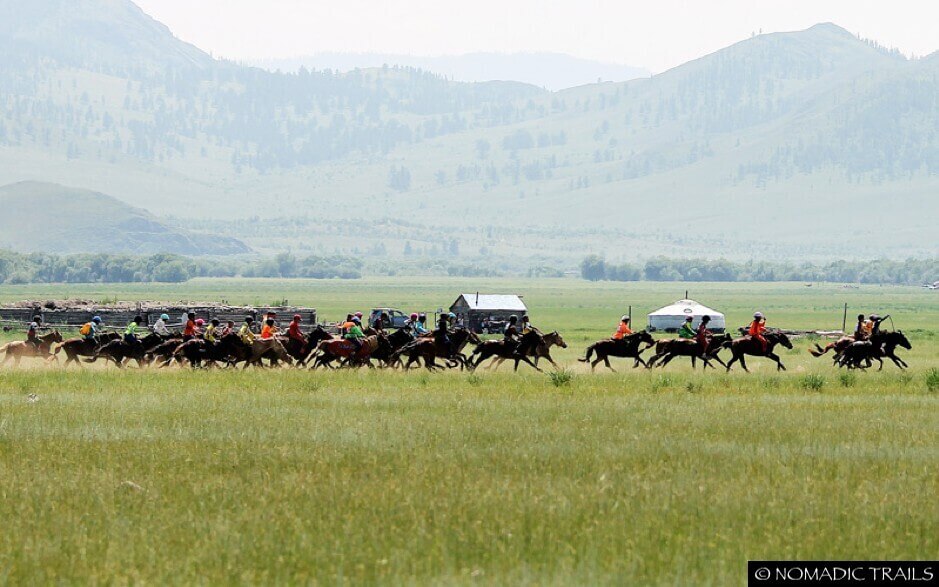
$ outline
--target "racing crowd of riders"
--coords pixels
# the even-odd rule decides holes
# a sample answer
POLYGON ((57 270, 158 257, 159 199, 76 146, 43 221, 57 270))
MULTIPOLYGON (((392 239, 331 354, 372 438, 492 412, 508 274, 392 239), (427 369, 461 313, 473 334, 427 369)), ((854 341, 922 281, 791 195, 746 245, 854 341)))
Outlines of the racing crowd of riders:
MULTIPOLYGON (((428 330, 426 314, 412 313, 403 328, 415 339, 432 335, 438 347, 445 350, 446 356, 451 357, 455 353, 450 338, 451 331, 457 324, 457 317, 453 312, 441 314, 435 330, 428 330)), ((540 333, 532 324, 527 314, 520 319, 513 314, 509 319, 503 334, 503 341, 515 347, 514 354, 524 356, 534 351, 540 337, 528 336, 532 333, 540 333)), ((183 341, 201 338, 212 345, 235 331, 235 323, 229 320, 223 328, 217 318, 208 323, 191 312, 186 317, 183 332, 183 341)), ((255 317, 247 316, 237 334, 242 341, 249 345, 258 340, 272 339, 281 332, 276 323, 277 313, 269 312, 262 321, 259 335, 255 331, 255 317)), ((710 316, 703 316, 698 327, 693 327, 693 316, 688 316, 678 331, 678 338, 695 341, 700 347, 702 356, 707 353, 712 334, 708 327, 711 320, 710 316)), ((339 325, 339 335, 354 345, 356 353, 360 350, 366 335, 362 325, 363 313, 347 314, 345 321, 339 325)), ((858 316, 853 338, 856 342, 866 341, 879 332, 882 323, 889 315, 883 317, 873 314, 866 318, 863 314, 858 316)), ((764 335, 767 329, 765 316, 760 312, 756 312, 747 332, 748 336, 760 342, 765 353, 768 343, 764 335)), ((123 339, 129 345, 140 345, 140 334, 144 318, 138 315, 124 328, 123 339)), ((96 316, 80 328, 80 335, 87 341, 94 342, 102 327, 102 318, 96 316)), ((301 343, 306 341, 301 327, 302 317, 296 314, 286 330, 286 336, 301 343)), ((36 315, 27 330, 27 342, 39 347, 39 331, 42 327, 42 318, 36 315)), ((165 337, 172 336, 167 324, 171 317, 164 313, 149 329, 155 334, 165 337)), ((629 316, 624 315, 611 339, 621 341, 632 334, 629 316)), ((387 312, 382 312, 370 327, 382 333, 392 324, 387 312)))

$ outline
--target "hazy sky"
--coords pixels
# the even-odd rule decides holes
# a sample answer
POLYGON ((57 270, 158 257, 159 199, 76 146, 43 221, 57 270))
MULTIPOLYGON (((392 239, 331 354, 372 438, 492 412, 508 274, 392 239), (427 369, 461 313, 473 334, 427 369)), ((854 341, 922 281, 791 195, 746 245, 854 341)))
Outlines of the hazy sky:
POLYGON ((481 51, 508 52, 551 51, 610 62, 640 66, 659 72, 751 36, 751 32, 798 30, 827 20, 908 54, 925 55, 939 49, 939 34, 934 23, 939 22, 939 0, 650 0, 643 2, 617 0, 381 0, 135 0, 144 10, 170 27, 179 37, 219 56, 236 59, 290 57, 325 52, 373 52, 424 55, 458 54, 481 51))

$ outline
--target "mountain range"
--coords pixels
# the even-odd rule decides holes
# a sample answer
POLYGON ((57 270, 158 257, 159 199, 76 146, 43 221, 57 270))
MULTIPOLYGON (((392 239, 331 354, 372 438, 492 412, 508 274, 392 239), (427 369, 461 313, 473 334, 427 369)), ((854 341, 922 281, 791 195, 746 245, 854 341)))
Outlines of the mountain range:
POLYGON ((302 57, 248 61, 249 64, 272 71, 298 72, 302 67, 311 70, 332 70, 340 72, 379 68, 389 64, 430 71, 458 82, 480 82, 502 80, 518 81, 554 91, 606 81, 621 82, 649 76, 650 72, 642 68, 579 58, 564 54, 541 52, 504 54, 479 52, 460 55, 426 56, 368 53, 334 53, 328 52, 302 57))
POLYGON ((588 252, 626 261, 663 252, 714 257, 784 259, 935 255, 939 247, 934 221, 939 213, 939 54, 913 60, 858 38, 833 24, 821 24, 804 31, 757 36, 658 75, 633 81, 596 83, 554 92, 518 81, 463 83, 425 70, 395 65, 343 72, 300 69, 297 73, 273 72, 219 60, 182 41, 127 0, 41 0, 0 2, 0 184, 36 180, 118 195, 130 205, 175 218, 183 226, 245 226, 244 219, 264 218, 277 228, 247 242, 258 251, 291 248, 395 256, 416 250, 428 255, 458 249, 464 258, 535 259, 540 263, 570 266, 588 252))

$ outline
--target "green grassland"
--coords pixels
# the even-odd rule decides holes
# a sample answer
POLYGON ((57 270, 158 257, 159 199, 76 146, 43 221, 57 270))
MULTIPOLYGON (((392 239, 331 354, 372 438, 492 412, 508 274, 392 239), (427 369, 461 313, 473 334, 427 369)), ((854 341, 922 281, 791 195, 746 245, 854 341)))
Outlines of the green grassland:
POLYGON ((261 371, 213 372, 30 368, 0 370, 0 583, 141 582, 155 583, 741 584, 749 558, 927 559, 939 555, 939 409, 939 391, 926 383, 937 366, 939 296, 917 288, 867 287, 856 290, 817 284, 691 284, 691 297, 726 312, 729 324, 743 324, 755 308, 767 312, 771 325, 805 329, 840 327, 842 309, 888 312, 912 339, 911 369, 843 375, 805 352, 812 340, 800 339, 782 356, 791 371, 779 375, 760 359, 751 361, 754 373, 692 372, 687 363, 648 373, 620 363, 620 373, 591 373, 575 360, 588 341, 607 336, 630 304, 637 317, 683 296, 685 284, 594 284, 571 280, 485 281, 387 279, 350 282, 197 281, 179 286, 21 286, 0 288, 0 300, 73 297, 104 299, 225 300, 235 303, 269 303, 277 299, 316 306, 325 319, 377 305, 426 310, 448 305, 461 291, 522 292, 537 325, 564 333, 572 347, 557 356, 574 377, 566 384, 533 372, 426 373, 261 371))

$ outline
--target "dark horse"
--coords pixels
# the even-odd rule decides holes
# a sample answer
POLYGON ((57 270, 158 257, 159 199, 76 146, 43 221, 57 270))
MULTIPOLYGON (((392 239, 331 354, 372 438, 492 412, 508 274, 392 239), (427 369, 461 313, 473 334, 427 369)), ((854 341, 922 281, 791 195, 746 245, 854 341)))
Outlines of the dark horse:
POLYGON ((902 331, 879 333, 871 337, 869 341, 858 342, 850 345, 842 351, 838 361, 839 367, 858 368, 865 368, 871 365, 871 360, 877 360, 880 365, 878 371, 883 369, 883 357, 889 358, 901 369, 908 368, 908 364, 895 354, 896 349, 898 346, 908 350, 912 350, 912 345, 902 331))
POLYGON ((786 370, 779 356, 774 353, 773 349, 780 344, 789 350, 793 348, 791 341, 784 333, 777 331, 771 331, 764 334, 767 341, 765 352, 760 341, 747 336, 724 343, 724 346, 730 349, 733 355, 731 359, 726 366, 727 371, 731 371, 731 366, 738 361, 746 372, 749 372, 745 359, 746 355, 769 358, 775 361, 777 365, 777 370, 786 370))
POLYGON ((54 352, 54 357, 57 362, 59 351, 65 351, 67 359, 65 365, 66 367, 73 362, 81 366, 80 357, 93 357, 97 349, 111 341, 120 339, 121 335, 117 333, 101 334, 90 341, 84 338, 74 338, 65 341, 57 347, 54 352))
POLYGON ((479 345, 483 343, 473 331, 462 328, 458 328, 449 333, 450 343, 450 349, 441 349, 433 338, 421 338, 407 345, 392 355, 392 361, 406 354, 409 358, 404 367, 406 371, 414 364, 423 359, 425 368, 432 371, 442 367, 436 363, 436 358, 446 359, 446 367, 453 368, 459 366, 462 370, 469 361, 462 351, 468 343, 479 345))
POLYGON ((150 334, 136 344, 130 344, 122 339, 114 340, 97 349, 91 358, 85 359, 85 363, 94 363, 100 358, 113 361, 119 368, 123 368, 128 360, 132 359, 136 361, 139 367, 143 367, 149 364, 147 357, 148 351, 163 343, 163 338, 155 334, 150 334))
POLYGON ((648 362, 650 367, 658 366, 664 367, 673 359, 680 356, 691 356, 692 369, 696 368, 696 359, 702 359, 705 369, 712 366, 709 361, 714 360, 726 368, 726 364, 720 359, 719 354, 725 344, 732 341, 732 336, 728 333, 715 337, 710 337, 706 355, 701 353, 700 345, 695 341, 688 339, 678 339, 660 340, 656 345, 656 353, 648 362))
POLYGON ((543 371, 527 356, 517 354, 517 350, 523 343, 534 349, 536 354, 538 349, 545 345, 545 338, 536 332, 532 331, 524 335, 520 341, 498 340, 479 342, 467 363, 471 370, 475 370, 484 361, 490 358, 495 357, 491 367, 497 367, 503 360, 514 360, 514 370, 517 371, 521 362, 525 362, 538 371, 543 371))
POLYGON ((622 340, 607 339, 599 341, 588 347, 584 358, 578 360, 585 363, 590 361, 592 370, 602 361, 610 370, 615 372, 609 361, 609 357, 626 358, 635 358, 634 368, 641 364, 645 367, 650 366, 640 357, 643 352, 655 345, 655 341, 648 331, 642 331, 625 336, 622 340), (596 352, 597 359, 591 362, 591 357, 596 352), (645 347, 639 348, 642 343, 645 347))
POLYGON ((371 358, 376 360, 385 367, 391 367, 396 364, 400 364, 400 354, 396 354, 406 346, 414 341, 413 336, 404 329, 399 329, 387 335, 380 336, 378 349, 372 353, 371 358))
POLYGON ((179 344, 173 354, 179 364, 183 361, 179 360, 185 358, 193 368, 200 368, 204 362, 211 366, 217 363, 222 363, 231 365, 248 360, 251 349, 240 338, 237 334, 232 333, 225 336, 216 343, 210 343, 202 339, 193 339, 179 344))

